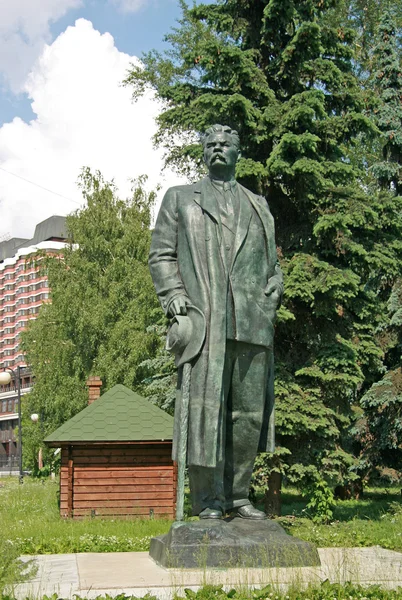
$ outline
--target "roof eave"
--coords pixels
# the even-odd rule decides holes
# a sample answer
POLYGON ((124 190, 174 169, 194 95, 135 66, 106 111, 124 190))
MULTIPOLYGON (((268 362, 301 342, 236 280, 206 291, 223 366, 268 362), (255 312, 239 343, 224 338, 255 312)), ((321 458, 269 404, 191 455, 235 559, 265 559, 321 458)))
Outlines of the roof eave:
POLYGON ((44 440, 44 443, 49 447, 53 447, 57 448, 65 446, 74 445, 140 445, 159 444, 166 445, 172 443, 172 439, 155 440, 136 440, 132 441, 118 440, 114 441, 106 440, 72 440, 68 441, 64 440, 60 441, 48 440, 50 441, 44 440))

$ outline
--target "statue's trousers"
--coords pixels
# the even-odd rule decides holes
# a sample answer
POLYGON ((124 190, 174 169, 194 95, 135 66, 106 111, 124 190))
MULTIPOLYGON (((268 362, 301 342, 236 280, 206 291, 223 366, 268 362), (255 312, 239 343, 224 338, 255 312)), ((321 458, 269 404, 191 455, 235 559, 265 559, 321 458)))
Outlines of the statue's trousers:
POLYGON ((222 445, 225 450, 223 459, 213 468, 194 466, 188 466, 193 507, 193 514, 198 514, 205 508, 218 508, 228 510, 248 504, 249 489, 254 461, 258 451, 261 429, 266 401, 267 386, 273 376, 272 369, 272 351, 262 346, 227 340, 223 378, 223 394, 224 398, 223 417, 224 424, 222 445))

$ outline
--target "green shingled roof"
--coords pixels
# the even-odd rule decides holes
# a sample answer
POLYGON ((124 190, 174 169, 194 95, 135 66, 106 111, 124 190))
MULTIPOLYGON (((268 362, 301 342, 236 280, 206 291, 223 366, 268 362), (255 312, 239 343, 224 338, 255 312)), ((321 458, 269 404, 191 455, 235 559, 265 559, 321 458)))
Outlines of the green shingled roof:
POLYGON ((173 418, 165 412, 144 398, 122 385, 116 385, 94 402, 69 420, 51 434, 45 438, 45 442, 52 446, 68 442, 116 442, 139 441, 171 440, 173 436, 173 418))

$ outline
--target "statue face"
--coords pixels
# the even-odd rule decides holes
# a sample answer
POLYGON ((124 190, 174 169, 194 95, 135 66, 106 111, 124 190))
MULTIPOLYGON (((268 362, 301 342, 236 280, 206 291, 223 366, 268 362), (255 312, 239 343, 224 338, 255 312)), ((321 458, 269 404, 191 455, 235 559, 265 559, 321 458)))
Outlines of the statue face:
POLYGON ((231 135, 225 132, 214 132, 207 137, 204 148, 204 159, 210 173, 215 174, 219 176, 223 172, 231 172, 234 174, 236 162, 239 156, 239 150, 233 143, 231 135))

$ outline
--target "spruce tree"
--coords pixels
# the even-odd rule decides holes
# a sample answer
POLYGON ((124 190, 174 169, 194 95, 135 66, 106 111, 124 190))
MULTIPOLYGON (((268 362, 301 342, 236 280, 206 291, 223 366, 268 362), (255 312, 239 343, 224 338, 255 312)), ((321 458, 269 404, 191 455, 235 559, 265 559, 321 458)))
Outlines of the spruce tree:
POLYGON ((382 188, 391 190, 402 196, 402 70, 396 34, 396 25, 391 11, 387 10, 380 21, 377 43, 374 48, 374 55, 373 59, 376 69, 374 73, 374 83, 376 94, 378 98, 378 106, 375 112, 375 120, 378 127, 381 132, 382 160, 373 165, 373 172, 382 188))
POLYGON ((402 25, 402 0, 341 0, 325 18, 336 25, 352 27, 355 33, 354 48, 354 61, 355 71, 364 82, 369 76, 371 71, 371 65, 373 48, 378 32, 379 24, 384 13, 392 6, 396 26, 400 29, 402 25))
POLYGON ((183 17, 176 29, 165 37, 171 48, 164 54, 153 52, 143 57, 144 68, 133 67, 124 83, 132 86, 134 99, 150 86, 163 104, 156 141, 167 150, 167 162, 194 177, 202 171, 202 151, 196 136, 217 121, 239 130, 242 143, 242 159, 238 162, 237 178, 255 192, 265 195, 276 220, 278 250, 285 276, 285 301, 280 313, 276 336, 276 379, 278 452, 275 466, 294 481, 309 483, 323 479, 343 482, 354 477, 353 468, 356 464, 347 435, 358 393, 367 379, 374 381, 381 371, 383 355, 373 335, 384 314, 385 288, 399 273, 402 248, 399 243, 402 222, 392 200, 367 196, 362 174, 350 159, 355 143, 376 133, 371 120, 363 114, 364 100, 353 69, 353 31, 323 18, 341 4, 336 0, 220 0, 212 4, 201 4, 190 9, 182 1, 183 17))
MULTIPOLYGON (((402 279, 399 278, 394 284, 387 306, 387 314, 377 333, 378 342, 385 354, 385 363, 386 372, 383 378, 374 384, 361 399, 361 405, 364 411, 357 428, 357 433, 361 446, 360 460, 368 472, 380 474, 384 468, 400 472, 402 468, 402 382, 401 363, 402 341, 402 279)), ((382 197, 402 207, 402 109, 401 105, 402 93, 402 68, 398 50, 398 38, 396 22, 393 11, 387 9, 380 20, 377 39, 373 49, 373 65, 375 69, 372 78, 374 86, 376 105, 374 112, 374 120, 381 134, 379 142, 380 148, 380 159, 372 165, 372 171, 378 182, 382 197)))

